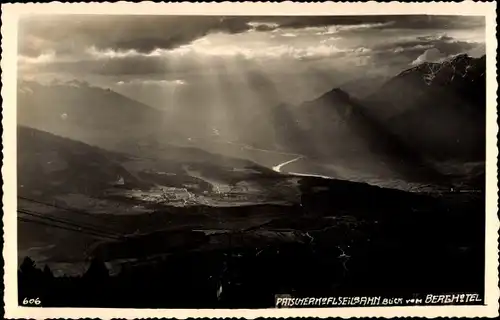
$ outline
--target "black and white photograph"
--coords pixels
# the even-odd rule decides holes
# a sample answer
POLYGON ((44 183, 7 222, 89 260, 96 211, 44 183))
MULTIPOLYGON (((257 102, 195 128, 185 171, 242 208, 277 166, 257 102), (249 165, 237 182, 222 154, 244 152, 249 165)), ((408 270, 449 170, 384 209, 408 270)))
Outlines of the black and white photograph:
POLYGON ((212 309, 252 309, 475 306, 486 307, 486 215, 497 216, 486 204, 486 195, 495 196, 486 179, 496 179, 496 163, 487 171, 487 144, 496 146, 497 129, 487 126, 488 101, 487 78, 495 78, 496 69, 490 69, 489 45, 496 47, 496 39, 487 36, 486 15, 427 13, 383 14, 300 14, 300 5, 296 4, 297 14, 219 14, 119 13, 21 14, 17 22, 15 76, 11 81, 15 104, 2 107, 15 109, 15 169, 14 211, 3 214, 15 217, 17 252, 17 306, 28 308, 212 309))

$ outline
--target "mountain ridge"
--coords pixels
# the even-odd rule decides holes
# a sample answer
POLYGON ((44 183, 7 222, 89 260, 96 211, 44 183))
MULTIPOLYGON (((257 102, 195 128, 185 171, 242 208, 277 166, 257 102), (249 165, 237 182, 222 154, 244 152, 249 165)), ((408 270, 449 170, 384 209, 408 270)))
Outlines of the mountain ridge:
POLYGON ((384 84, 379 91, 362 100, 368 112, 409 144, 414 143, 416 148, 432 157, 442 159, 453 158, 477 160, 484 160, 486 99, 485 64, 485 56, 478 58, 473 58, 463 53, 440 63, 425 63, 404 71, 384 84), (426 130, 421 129, 426 126, 426 130))

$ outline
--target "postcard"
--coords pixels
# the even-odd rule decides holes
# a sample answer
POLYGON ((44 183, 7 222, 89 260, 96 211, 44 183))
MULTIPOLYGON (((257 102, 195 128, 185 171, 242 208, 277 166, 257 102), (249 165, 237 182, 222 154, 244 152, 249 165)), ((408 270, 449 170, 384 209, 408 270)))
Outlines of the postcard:
POLYGON ((459 3, 332 3, 154 3, 150 2, 11 4, 2 5, 3 193, 5 318, 134 318, 289 317, 434 316, 459 317, 498 316, 498 242, 496 28, 496 3, 464 1, 459 3))

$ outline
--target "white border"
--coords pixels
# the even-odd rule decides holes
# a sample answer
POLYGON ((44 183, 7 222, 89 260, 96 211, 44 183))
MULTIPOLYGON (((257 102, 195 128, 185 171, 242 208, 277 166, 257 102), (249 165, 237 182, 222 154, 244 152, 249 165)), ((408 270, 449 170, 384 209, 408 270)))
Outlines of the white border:
POLYGON ((364 3, 244 3, 227 2, 223 3, 167 3, 159 4, 150 2, 132 3, 125 2, 111 3, 86 3, 8 4, 2 5, 2 60, 3 136, 3 159, 2 176, 4 181, 3 190, 4 256, 5 318, 99 318, 103 319, 120 318, 173 317, 177 318, 200 317, 242 317, 246 318, 267 317, 298 317, 302 316, 325 317, 360 317, 364 316, 379 317, 411 316, 432 317, 491 317, 498 316, 498 233, 499 228, 497 200, 497 173, 496 160, 498 153, 496 136, 498 131, 496 119, 496 51, 497 47, 496 30, 496 2, 485 3, 466 1, 459 3, 379 3, 371 1, 364 3), (91 309, 69 308, 25 308, 17 306, 17 280, 16 173, 16 107, 17 23, 18 15, 27 13, 50 14, 90 13, 95 14, 166 14, 189 15, 354 15, 409 14, 469 15, 486 16, 487 80, 487 146, 486 233, 485 306, 385 307, 317 309, 199 310, 137 309, 91 309))

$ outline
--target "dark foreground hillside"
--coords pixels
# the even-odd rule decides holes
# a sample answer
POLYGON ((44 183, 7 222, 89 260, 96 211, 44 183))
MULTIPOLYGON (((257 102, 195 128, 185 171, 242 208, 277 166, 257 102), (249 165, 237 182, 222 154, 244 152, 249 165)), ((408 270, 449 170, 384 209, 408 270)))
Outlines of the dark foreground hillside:
MULTIPOLYGON (((92 262, 87 272, 81 277, 54 277, 47 266, 42 272, 27 258, 19 269, 19 303, 25 298, 40 298, 41 306, 148 308, 265 308, 274 306, 274 295, 280 293, 298 296, 361 296, 372 295, 391 296, 434 293, 483 293, 484 276, 484 194, 481 190, 445 194, 431 197, 340 181, 306 178, 301 181, 302 205, 280 207, 288 216, 279 215, 270 222, 260 226, 232 231, 208 232, 182 228, 154 235, 141 236, 96 248, 92 262), (111 276, 104 262, 121 247, 127 252, 139 251, 157 247, 167 248, 164 253, 123 264, 120 272, 111 276), (170 246, 179 238, 190 239, 183 242, 184 246, 170 246)), ((206 208, 206 215, 212 210, 225 210, 220 208, 206 208)), ((236 216, 238 209, 228 208, 236 216)), ((264 205, 257 210, 268 210, 264 205)), ((183 208, 187 213, 194 208, 183 208)))

